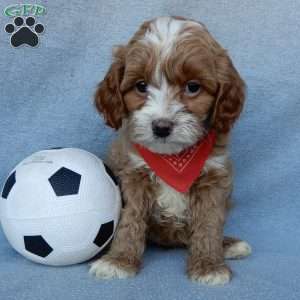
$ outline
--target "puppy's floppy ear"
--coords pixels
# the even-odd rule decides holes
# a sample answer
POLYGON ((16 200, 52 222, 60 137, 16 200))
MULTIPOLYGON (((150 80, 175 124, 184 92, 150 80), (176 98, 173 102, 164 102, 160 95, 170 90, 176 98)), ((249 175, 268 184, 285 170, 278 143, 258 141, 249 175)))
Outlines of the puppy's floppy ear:
POLYGON ((123 96, 120 90, 120 85, 123 78, 125 65, 125 47, 120 46, 114 50, 114 60, 103 81, 99 83, 98 87, 95 94, 95 104, 98 111, 103 114, 106 124, 113 128, 118 129, 122 124, 122 119, 127 115, 127 110, 125 104, 123 100, 123 96))
POLYGON ((212 120, 212 126, 219 132, 224 133, 228 133, 239 116, 242 110, 245 98, 245 84, 244 82, 235 68, 231 60, 227 54, 225 50, 217 56, 216 63, 217 73, 219 88, 218 87, 217 97, 214 109, 212 120))

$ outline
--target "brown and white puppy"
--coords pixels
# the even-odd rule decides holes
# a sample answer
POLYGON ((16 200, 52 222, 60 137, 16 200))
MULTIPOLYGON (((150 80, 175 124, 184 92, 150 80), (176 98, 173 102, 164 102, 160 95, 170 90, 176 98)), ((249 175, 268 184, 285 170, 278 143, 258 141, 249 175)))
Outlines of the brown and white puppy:
POLYGON ((108 254, 93 263, 90 272, 101 278, 126 278, 135 275, 139 270, 147 239, 164 246, 188 248, 187 274, 192 280, 209 284, 225 284, 231 279, 231 271, 224 261, 225 258, 241 258, 250 254, 251 248, 246 242, 223 236, 223 228, 232 188, 232 171, 228 153, 229 134, 233 124, 239 116, 243 106, 245 85, 232 63, 227 53, 214 39, 203 25, 197 22, 179 17, 161 17, 144 23, 126 46, 119 46, 114 53, 114 60, 105 78, 99 85, 95 99, 96 107, 103 115, 108 125, 119 130, 119 136, 112 147, 108 161, 109 165, 120 178, 125 206, 121 213, 121 218, 115 236, 108 254), (197 143, 212 127, 217 133, 216 143, 200 175, 187 193, 180 193, 169 186, 153 173, 149 167, 136 151, 132 144, 137 143, 156 153, 175 154, 197 143))

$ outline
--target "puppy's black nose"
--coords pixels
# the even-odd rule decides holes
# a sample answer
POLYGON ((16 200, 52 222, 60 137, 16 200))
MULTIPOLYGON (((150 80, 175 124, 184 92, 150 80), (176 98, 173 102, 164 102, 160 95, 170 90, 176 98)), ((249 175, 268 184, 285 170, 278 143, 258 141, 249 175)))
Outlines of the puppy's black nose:
POLYGON ((152 130, 155 136, 159 137, 164 138, 170 135, 171 132, 174 124, 173 123, 173 122, 166 119, 157 119, 152 122, 152 130))

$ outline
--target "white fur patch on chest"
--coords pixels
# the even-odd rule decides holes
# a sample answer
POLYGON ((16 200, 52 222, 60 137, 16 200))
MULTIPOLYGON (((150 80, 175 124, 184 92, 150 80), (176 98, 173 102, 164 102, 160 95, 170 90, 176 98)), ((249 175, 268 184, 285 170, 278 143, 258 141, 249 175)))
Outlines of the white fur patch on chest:
POLYGON ((162 210, 162 214, 167 217, 174 217, 174 216, 180 219, 184 219, 186 217, 186 213, 188 201, 187 197, 184 194, 177 191, 163 182, 164 181, 159 180, 160 185, 158 193, 157 202, 157 203, 162 210))
MULTIPOLYGON (((156 202, 160 209, 159 213, 166 217, 176 217, 180 219, 184 219, 187 207, 188 201, 187 197, 182 193, 178 192, 174 189, 165 183, 159 178, 149 169, 150 175, 151 178, 159 183, 159 188, 157 192, 157 197, 156 202)), ((132 165, 136 168, 141 167, 148 167, 144 160, 139 156, 133 153, 130 153, 130 157, 132 165)))

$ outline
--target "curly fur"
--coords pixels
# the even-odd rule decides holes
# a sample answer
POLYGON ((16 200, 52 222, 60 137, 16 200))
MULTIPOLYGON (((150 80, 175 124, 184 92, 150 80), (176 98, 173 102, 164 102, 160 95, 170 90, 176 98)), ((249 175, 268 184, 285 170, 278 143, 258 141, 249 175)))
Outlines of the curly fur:
POLYGON ((233 238, 223 237, 223 228, 229 206, 233 180, 231 164, 227 150, 230 130, 242 111, 245 95, 245 84, 234 67, 227 53, 214 39, 203 25, 194 21, 178 17, 162 17, 144 23, 126 46, 118 47, 114 55, 114 60, 107 74, 98 87, 95 98, 96 107, 101 112, 109 126, 119 130, 119 137, 113 144, 108 159, 108 163, 120 178, 123 198, 125 203, 115 237, 109 252, 103 257, 92 265, 91 272, 103 278, 117 277, 122 278, 131 276, 139 271, 147 239, 166 247, 187 247, 189 252, 187 263, 187 274, 193 281, 211 284, 224 284, 231 279, 231 272, 223 258, 239 258, 249 255, 251 248, 247 243, 233 238), (182 194, 177 192, 162 182, 136 152, 131 144, 137 142, 141 143, 155 151, 163 153, 176 153, 193 144, 203 136, 211 127, 217 131, 216 144, 199 177, 194 183, 189 192, 182 194), (153 138, 151 130, 150 122, 163 115, 174 122, 174 134, 163 141, 153 138), (186 81, 197 79, 201 85, 201 92, 192 98, 183 92, 186 81), (134 88, 136 81, 142 79, 149 83, 148 97, 138 94, 134 88))

